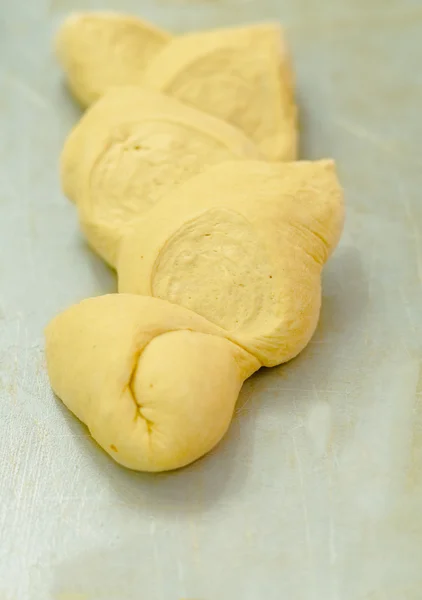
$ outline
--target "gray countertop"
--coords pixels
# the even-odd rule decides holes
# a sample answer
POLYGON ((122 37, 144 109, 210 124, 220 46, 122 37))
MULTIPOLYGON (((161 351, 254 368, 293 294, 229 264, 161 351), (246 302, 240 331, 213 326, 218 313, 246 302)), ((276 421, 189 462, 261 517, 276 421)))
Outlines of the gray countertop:
POLYGON ((420 151, 422 138, 422 6, 420 0, 278 0, 140 1, 0 0, 0 600, 420 600, 422 596, 422 396, 421 357, 422 329, 422 160, 420 151), (107 8, 133 11, 175 31, 275 18, 285 24, 296 62, 303 134, 302 157, 335 156, 346 192, 348 211, 346 231, 340 247, 325 271, 322 318, 315 339, 298 359, 287 365, 258 373, 244 387, 233 426, 222 444, 210 456, 179 472, 154 476, 131 473, 112 463, 89 438, 84 428, 54 398, 49 387, 43 358, 43 327, 54 314, 79 299, 115 290, 115 276, 87 249, 78 231, 74 209, 60 193, 57 163, 64 137, 79 114, 62 85, 61 76, 50 50, 52 31, 70 9, 107 8))

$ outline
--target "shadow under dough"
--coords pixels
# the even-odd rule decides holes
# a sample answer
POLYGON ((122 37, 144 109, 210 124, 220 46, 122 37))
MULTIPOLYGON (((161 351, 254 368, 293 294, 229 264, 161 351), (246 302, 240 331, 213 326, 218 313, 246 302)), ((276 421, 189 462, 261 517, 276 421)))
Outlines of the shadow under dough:
MULTIPOLYGON (((282 389, 291 387, 289 379, 301 381, 305 378, 310 361, 313 370, 329 371, 330 365, 325 364, 330 360, 326 353, 317 352, 311 348, 305 350, 299 357, 287 364, 271 369, 262 369, 244 384, 236 408, 236 413, 228 432, 214 450, 194 463, 176 471, 154 474, 133 472, 118 465, 87 436, 80 436, 81 430, 87 429, 76 420, 66 408, 62 406, 68 426, 79 433, 77 439, 85 458, 94 463, 96 469, 106 481, 106 486, 113 491, 117 502, 136 511, 143 511, 149 514, 177 515, 205 513, 220 502, 226 503, 237 496, 246 483, 254 450, 254 431, 260 411, 265 409, 267 389, 274 388, 275 383, 280 382, 280 395, 272 395, 268 402, 280 404, 280 411, 284 410, 288 397, 282 389), (247 405, 248 418, 238 418, 247 405)), ((365 286, 366 278, 358 251, 353 248, 347 247, 339 250, 324 275, 324 296, 321 320, 313 341, 324 342, 326 337, 336 334, 331 346, 331 353, 336 356, 336 347, 345 343, 353 329, 358 326, 368 300, 365 286)))

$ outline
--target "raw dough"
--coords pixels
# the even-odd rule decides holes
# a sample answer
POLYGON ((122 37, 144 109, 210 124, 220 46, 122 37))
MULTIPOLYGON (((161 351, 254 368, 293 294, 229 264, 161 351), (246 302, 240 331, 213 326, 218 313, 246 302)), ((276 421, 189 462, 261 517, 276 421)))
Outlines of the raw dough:
POLYGON ((117 250, 123 230, 127 223, 144 212, 171 190, 208 166, 232 159, 259 158, 259 152, 243 133, 226 123, 159 93, 137 87, 122 87, 113 89, 87 111, 79 123, 70 134, 63 151, 61 165, 63 189, 68 197, 77 203, 82 228, 93 248, 111 265, 115 264, 117 250))
POLYGON ((144 83, 208 113, 227 121, 243 130, 257 145, 269 160, 295 160, 297 153, 297 111, 294 99, 293 73, 288 52, 280 27, 274 24, 265 24, 195 33, 174 38, 150 63, 145 73, 144 83))
POLYGON ((321 269, 340 238, 343 222, 343 198, 332 160, 311 162, 271 163, 252 161, 230 162, 211 167, 168 194, 162 201, 134 223, 122 242, 118 263, 119 291, 158 297, 192 310, 228 331, 229 338, 256 356, 264 366, 273 366, 290 359, 300 352, 312 336, 318 320, 321 297, 321 269))
POLYGON ((227 431, 242 382, 262 365, 274 366, 292 358, 304 348, 315 330, 320 310, 322 268, 340 238, 343 222, 343 200, 333 161, 269 163, 259 159, 294 160, 297 150, 297 129, 292 70, 279 26, 261 25, 186 35, 176 39, 137 19, 120 15, 90 13, 70 18, 59 31, 57 47, 73 92, 84 106, 97 101, 70 134, 61 157, 62 186, 67 196, 76 203, 81 226, 93 248, 118 271, 120 292, 130 292, 89 299, 57 316, 46 329, 47 366, 53 389, 71 411, 87 425, 93 437, 119 464, 140 471, 161 471, 182 467, 210 451, 227 431))
POLYGON ((66 19, 57 34, 56 47, 57 54, 67 76, 70 89, 77 100, 84 106, 88 106, 100 97, 112 86, 140 84, 146 65, 171 39, 171 35, 135 17, 114 13, 87 13, 74 14, 66 19))
POLYGON ((239 392, 244 380, 260 367, 258 361, 243 350, 226 339, 220 329, 188 310, 154 298, 115 294, 87 300, 67 310, 52 321, 46 329, 46 354, 48 371, 53 389, 71 411, 87 425, 94 439, 119 463, 129 468, 145 471, 160 471, 182 467, 210 451, 220 440, 228 428, 239 392))

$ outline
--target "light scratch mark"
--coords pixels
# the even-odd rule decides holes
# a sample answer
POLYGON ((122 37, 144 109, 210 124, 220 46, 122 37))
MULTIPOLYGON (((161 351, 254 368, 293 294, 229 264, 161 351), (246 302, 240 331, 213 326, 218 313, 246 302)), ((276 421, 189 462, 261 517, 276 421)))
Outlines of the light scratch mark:
POLYGON ((36 106, 44 110, 52 111, 52 114, 55 114, 56 110, 54 106, 50 103, 35 89, 30 85, 22 78, 10 73, 7 73, 7 77, 10 83, 20 90, 29 101, 36 106))
POLYGON ((399 4, 399 10, 392 9, 380 11, 371 9, 369 3, 365 8, 365 13, 357 12, 353 14, 331 18, 324 18, 322 10, 312 15, 312 19, 291 19, 285 21, 285 27, 288 29, 306 30, 310 28, 313 33, 321 33, 334 30, 338 31, 342 29, 358 27, 361 29, 363 24, 367 27, 373 28, 374 26, 378 28, 382 25, 387 26, 393 22, 396 26, 398 22, 406 24, 410 22, 418 22, 422 17, 422 13, 420 8, 411 8, 406 10, 399 4))
POLYGON ((182 562, 179 558, 177 561, 177 565, 178 579, 180 584, 181 592, 184 596, 186 594, 185 579, 185 574, 183 564, 182 562))
POLYGON ((368 142, 384 151, 392 151, 394 148, 389 144, 389 140, 386 140, 375 134, 364 127, 358 124, 348 120, 333 118, 332 121, 335 125, 358 138, 362 139, 367 142, 368 142))
POLYGON ((329 521, 329 536, 330 558, 330 563, 332 566, 336 563, 337 559, 337 552, 335 538, 335 526, 332 514, 332 512, 330 509, 329 516, 330 514, 329 521))
POLYGON ((305 537, 307 549, 308 559, 311 569, 312 577, 310 584, 311 598, 316 599, 315 593, 316 587, 314 579, 314 562, 312 546, 311 533, 309 521, 309 516, 307 504, 302 463, 297 446, 296 440, 294 435, 290 435, 292 442, 297 465, 301 492, 301 501, 305 527, 305 537))
MULTIPOLYGON (((357 138, 362 140, 370 144, 389 156, 401 161, 403 160, 403 156, 406 156, 406 163, 410 162, 410 153, 398 143, 392 140, 385 139, 372 132, 358 124, 351 121, 332 117, 331 122, 338 127, 357 138)), ((411 162, 413 165, 422 166, 422 162, 414 159, 411 162)))
POLYGON ((187 594, 186 589, 186 576, 185 571, 181 557, 182 555, 184 544, 181 544, 181 537, 184 536, 184 528, 181 527, 180 520, 177 516, 176 518, 177 532, 177 543, 180 550, 179 551, 176 563, 177 567, 177 571, 179 584, 180 587, 179 592, 184 598, 187 594))
POLYGON ((19 202, 20 196, 18 191, 13 182, 9 179, 9 175, 3 171, 0 175, 1 178, 0 183, 2 191, 2 198, 7 197, 8 194, 13 202, 14 201, 19 202))
POLYGON ((338 555, 336 545, 336 531, 332 507, 333 509, 332 496, 332 491, 330 488, 330 500, 329 523, 329 542, 330 564, 331 569, 330 572, 330 577, 331 599, 334 600, 338 600, 339 598, 336 580, 334 576, 335 570, 335 566, 337 562, 338 555))
MULTIPOLYGON (((315 390, 312 388, 301 388, 297 387, 289 388, 274 384, 272 385, 270 384, 266 386, 266 390, 277 390, 283 392, 287 392, 310 393, 314 393, 315 390)), ((340 393, 344 393, 344 390, 332 389, 333 390, 319 389, 319 392, 326 394, 334 394, 338 395, 340 393)))
MULTIPOLYGON (((329 519, 328 525, 329 531, 329 549, 330 571, 330 580, 331 600, 337 600, 339 599, 335 576, 335 567, 338 555, 336 544, 336 531, 335 522, 333 516, 334 512, 333 507, 333 476, 332 471, 330 468, 328 472, 329 484, 329 494, 330 510, 328 511, 329 519)), ((328 426, 325 432, 324 438, 324 448, 327 453, 329 442, 332 436, 331 414, 327 413, 326 417, 328 417, 326 424, 328 426)), ((338 469, 338 458, 334 449, 331 444, 331 454, 332 465, 338 469)), ((324 402, 321 398, 317 388, 314 384, 314 392, 316 399, 320 406, 322 406, 324 402)), ((329 405, 326 406, 330 409, 329 405)))
MULTIPOLYGON (((409 307, 409 303, 405 296, 405 295, 402 288, 400 286, 399 292, 402 299, 404 308, 413 331, 416 331, 416 324, 412 314, 409 307)), ((409 350, 404 342, 404 346, 406 353, 410 354, 409 350)))
POLYGON ((399 196, 403 205, 412 235, 412 239, 415 247, 416 263, 417 273, 418 279, 420 284, 422 284, 422 253, 421 242, 418 228, 417 226, 418 220, 415 216, 412 211, 411 203, 409 201, 406 193, 404 192, 402 184, 398 179, 397 184, 399 192, 399 196))
POLYGON ((16 337, 14 346, 13 365, 13 372, 11 386, 11 396, 16 403, 17 396, 18 376, 19 362, 20 346, 19 348, 20 341, 21 319, 21 315, 18 313, 16 321, 16 337))
POLYGON ((159 550, 156 537, 156 524, 155 519, 151 516, 151 521, 149 529, 149 532, 152 544, 152 553, 154 566, 155 576, 156 585, 154 586, 157 592, 157 596, 159 600, 164 600, 160 571, 159 564, 160 566, 160 561, 159 550))

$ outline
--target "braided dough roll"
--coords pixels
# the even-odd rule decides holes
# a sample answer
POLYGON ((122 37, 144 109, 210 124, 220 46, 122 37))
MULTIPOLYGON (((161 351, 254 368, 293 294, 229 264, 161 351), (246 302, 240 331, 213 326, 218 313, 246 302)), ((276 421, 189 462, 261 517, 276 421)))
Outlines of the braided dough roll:
POLYGON ((228 122, 242 130, 256 143, 265 157, 271 160, 296 160, 298 143, 297 122, 297 109, 294 97, 294 80, 290 57, 282 30, 277 24, 262 24, 192 33, 175 37, 135 17, 113 13, 88 13, 73 15, 65 21, 58 33, 56 44, 58 57, 66 74, 71 91, 83 106, 89 106, 114 86, 141 85, 166 93, 194 107, 228 122))
POLYGON ((112 90, 88 110, 73 130, 66 141, 61 160, 61 179, 65 194, 77 204, 81 226, 91 246, 108 262, 114 266, 118 247, 125 226, 152 206, 171 190, 211 165, 232 159, 259 158, 259 152, 241 131, 222 121, 182 104, 176 100, 156 92, 137 87, 123 87, 112 90))
POLYGON ((63 191, 77 206, 81 226, 91 246, 118 271, 120 293, 87 300, 57 316, 46 329, 46 360, 52 387, 65 404, 87 426, 95 440, 120 464, 141 471, 158 471, 180 468, 210 451, 227 431, 243 381, 262 366, 274 366, 292 358, 304 348, 315 330, 321 305, 321 271, 340 238, 344 217, 343 198, 333 161, 276 162, 294 160, 297 149, 297 124, 290 61, 278 26, 262 25, 184 35, 174 39, 138 19, 108 14, 85 14, 67 21, 58 35, 58 50, 74 94, 86 105, 100 98, 87 112, 69 136, 62 154, 61 169, 63 191))
POLYGON ((99 445, 120 464, 135 470, 156 471, 175 469, 196 460, 214 447, 228 429, 242 382, 260 367, 259 361, 225 338, 223 331, 189 310, 157 299, 121 294, 114 294, 86 300, 57 316, 46 328, 46 353, 48 372, 53 389, 69 409, 86 425, 99 445))

